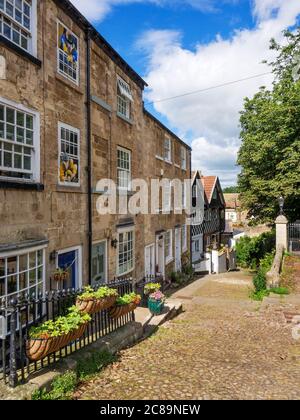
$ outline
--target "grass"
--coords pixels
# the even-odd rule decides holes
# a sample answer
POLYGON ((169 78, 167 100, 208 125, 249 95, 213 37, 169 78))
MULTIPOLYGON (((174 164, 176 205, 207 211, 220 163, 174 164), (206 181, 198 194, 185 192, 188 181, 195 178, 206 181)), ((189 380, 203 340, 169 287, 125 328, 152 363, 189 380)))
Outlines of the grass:
POLYGON ((115 361, 117 358, 108 352, 94 352, 90 357, 78 360, 76 371, 69 371, 58 377, 52 382, 50 391, 48 392, 44 389, 35 391, 32 395, 32 400, 71 400, 74 392, 79 384, 90 379, 99 373, 104 368, 115 361))
POLYGON ((268 290, 254 291, 252 290, 250 293, 250 298, 255 301, 263 301, 264 298, 269 296, 270 292, 268 290))
POLYGON ((272 293, 280 295, 289 295, 290 293, 289 289, 286 287, 275 287, 277 288, 273 288, 270 290, 271 292, 272 293))

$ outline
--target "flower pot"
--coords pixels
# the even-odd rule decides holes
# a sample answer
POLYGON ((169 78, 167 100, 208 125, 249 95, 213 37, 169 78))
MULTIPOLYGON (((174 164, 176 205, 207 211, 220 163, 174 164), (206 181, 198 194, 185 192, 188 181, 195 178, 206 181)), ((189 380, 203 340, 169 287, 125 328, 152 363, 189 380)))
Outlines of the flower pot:
POLYGON ((138 304, 136 303, 130 303, 132 304, 115 306, 111 308, 109 314, 111 318, 116 319, 126 315, 133 311, 137 308, 138 304))
POLYGON ((81 312, 89 314, 94 314, 99 312, 103 310, 106 310, 110 308, 115 304, 116 300, 116 296, 110 296, 100 299, 95 299, 83 300, 79 297, 76 302, 76 306, 78 307, 81 312))
POLYGON ((164 303, 165 302, 156 300, 150 299, 148 301, 148 307, 150 311, 153 315, 158 315, 162 314, 164 307, 164 303))
POLYGON ((69 344, 81 338, 84 333, 88 323, 83 324, 77 329, 67 334, 58 337, 54 337, 43 339, 31 339, 27 340, 26 345, 26 353, 29 360, 33 362, 37 362, 67 346, 69 344))

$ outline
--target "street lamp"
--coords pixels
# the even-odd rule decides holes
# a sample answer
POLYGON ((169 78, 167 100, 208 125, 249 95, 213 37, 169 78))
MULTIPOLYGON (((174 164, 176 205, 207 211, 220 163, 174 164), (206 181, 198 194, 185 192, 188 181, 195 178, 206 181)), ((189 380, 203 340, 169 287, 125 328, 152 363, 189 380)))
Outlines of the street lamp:
POLYGON ((278 198, 278 200, 280 211, 280 215, 283 215, 284 213, 284 211, 283 210, 285 201, 282 195, 278 198))

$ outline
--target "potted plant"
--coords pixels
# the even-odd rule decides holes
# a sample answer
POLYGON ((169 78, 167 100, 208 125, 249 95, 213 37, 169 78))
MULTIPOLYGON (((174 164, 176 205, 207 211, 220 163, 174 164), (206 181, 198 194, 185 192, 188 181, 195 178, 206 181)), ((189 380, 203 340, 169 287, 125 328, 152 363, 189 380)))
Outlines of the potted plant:
POLYGON ((153 315, 160 315, 163 311, 166 298, 164 294, 160 291, 157 291, 153 293, 149 296, 148 305, 148 307, 150 311, 153 315))
POLYGON ((102 287, 95 291, 92 287, 88 286, 85 289, 83 294, 79 295, 76 301, 76 305, 79 309, 82 312, 90 314, 94 314, 103 310, 107 310, 115 304, 118 294, 116 290, 106 286, 102 287))
POLYGON ((115 306, 111 308, 110 313, 111 318, 116 319, 128 314, 133 311, 137 308, 141 301, 141 296, 136 294, 137 293, 129 293, 131 294, 126 294, 123 296, 117 298, 115 306))
POLYGON ((144 290, 145 295, 149 295, 155 292, 160 290, 161 288, 161 284, 159 283, 149 283, 145 285, 144 290))
POLYGON ((49 320, 37 327, 32 327, 29 332, 29 337, 26 343, 26 353, 29 360, 35 362, 45 358, 49 355, 55 353, 69 344, 79 339, 84 333, 88 323, 91 319, 90 315, 83 313, 75 306, 70 308, 67 316, 63 317, 59 317, 55 320, 49 320))

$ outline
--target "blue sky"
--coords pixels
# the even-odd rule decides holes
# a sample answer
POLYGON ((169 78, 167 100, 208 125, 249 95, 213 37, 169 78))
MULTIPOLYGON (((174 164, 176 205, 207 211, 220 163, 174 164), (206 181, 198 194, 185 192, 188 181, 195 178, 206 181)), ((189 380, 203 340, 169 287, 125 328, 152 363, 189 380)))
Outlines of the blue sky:
MULTIPOLYGON (((279 42, 283 40, 282 31, 299 23, 300 7, 300 0, 88 0, 71 0, 96 27, 99 31, 126 60, 150 84, 145 94, 145 103, 150 102, 268 72, 269 67, 261 63, 265 59, 274 59, 274 53, 269 50, 270 37, 275 37, 279 42)), ((243 106, 243 99, 247 96, 251 96, 263 85, 271 87, 273 75, 264 75, 250 80, 199 94, 185 97, 170 101, 158 102, 149 108, 157 117, 193 147, 193 167, 208 175, 219 175, 223 185, 235 185, 239 169, 236 165, 237 153, 240 145, 239 134, 239 113, 243 106)))

